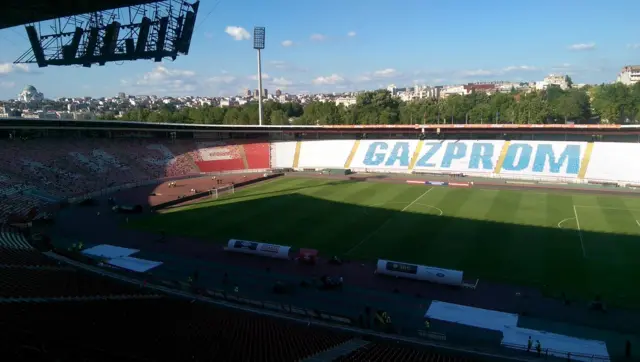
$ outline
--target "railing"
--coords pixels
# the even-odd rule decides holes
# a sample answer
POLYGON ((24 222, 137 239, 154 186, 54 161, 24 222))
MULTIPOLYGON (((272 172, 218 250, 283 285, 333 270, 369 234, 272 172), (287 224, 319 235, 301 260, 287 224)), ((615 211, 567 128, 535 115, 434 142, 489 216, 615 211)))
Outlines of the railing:
MULTIPOLYGON (((591 354, 574 353, 570 352, 557 350, 548 348, 543 348, 540 353, 540 357, 544 357, 545 359, 557 357, 564 358, 568 361, 574 360, 578 360, 582 361, 586 360, 590 361, 599 362, 597 361, 607 362, 611 360, 610 357, 601 355, 591 354)), ((534 356, 538 353, 535 349, 535 345, 530 348, 526 345, 503 343, 502 342, 502 346, 512 349, 525 352, 534 356)))

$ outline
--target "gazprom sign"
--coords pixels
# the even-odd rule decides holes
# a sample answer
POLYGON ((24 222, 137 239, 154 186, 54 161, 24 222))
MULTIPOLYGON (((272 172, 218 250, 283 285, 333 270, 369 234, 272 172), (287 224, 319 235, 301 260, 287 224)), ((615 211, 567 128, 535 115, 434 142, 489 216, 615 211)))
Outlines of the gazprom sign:
POLYGON ((508 143, 504 141, 424 141, 420 146, 418 141, 371 141, 363 142, 364 149, 357 152, 353 163, 353 167, 408 169, 413 161, 413 169, 420 170, 442 170, 480 172, 494 172, 501 161, 501 172, 510 173, 552 174, 558 176, 567 175, 578 175, 586 143, 574 142, 554 142, 516 141, 508 143))

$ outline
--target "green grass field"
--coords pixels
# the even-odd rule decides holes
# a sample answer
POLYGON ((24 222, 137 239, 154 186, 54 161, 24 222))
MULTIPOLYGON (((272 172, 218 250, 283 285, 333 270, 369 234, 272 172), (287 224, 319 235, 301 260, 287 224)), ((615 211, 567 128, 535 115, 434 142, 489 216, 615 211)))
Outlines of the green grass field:
POLYGON ((233 238, 318 249, 325 257, 336 254, 355 259, 387 259, 462 270, 466 278, 534 285, 553 295, 564 293, 570 297, 590 300, 599 293, 608 304, 640 308, 640 289, 633 285, 640 276, 640 268, 636 266, 640 257, 640 198, 591 194, 450 188, 419 185, 391 184, 286 177, 248 187, 226 197, 187 206, 131 222, 128 226, 139 230, 154 231, 164 230, 167 234, 191 236, 222 243, 233 238))

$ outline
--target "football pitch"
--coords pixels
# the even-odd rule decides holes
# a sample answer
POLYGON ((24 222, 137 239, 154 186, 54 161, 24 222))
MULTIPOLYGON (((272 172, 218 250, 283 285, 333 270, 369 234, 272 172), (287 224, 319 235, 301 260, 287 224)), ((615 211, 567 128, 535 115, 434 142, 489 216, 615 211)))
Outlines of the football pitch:
POLYGON ((565 293, 568 297, 591 301, 598 294, 609 304, 630 307, 640 307, 640 289, 634 285, 640 278, 640 198, 620 195, 434 187, 430 186, 285 177, 250 186, 225 197, 169 210, 131 222, 128 226, 140 230, 195 237, 223 244, 232 238, 316 249, 325 257, 337 255, 352 259, 372 260, 380 258, 465 271, 465 279, 476 279, 536 286, 548 294, 558 296, 565 293))

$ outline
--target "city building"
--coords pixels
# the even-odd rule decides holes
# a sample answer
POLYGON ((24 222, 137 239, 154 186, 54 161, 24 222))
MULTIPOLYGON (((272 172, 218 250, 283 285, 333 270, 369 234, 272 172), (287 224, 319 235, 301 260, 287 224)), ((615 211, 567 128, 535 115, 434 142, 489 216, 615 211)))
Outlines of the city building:
POLYGON ((536 82, 536 88, 539 90, 543 90, 550 86, 550 85, 554 85, 558 86, 563 90, 569 89, 569 85, 567 81, 567 76, 563 75, 550 74, 550 75, 546 77, 540 82, 536 82))
POLYGON ((356 104, 356 98, 354 97, 339 97, 341 98, 336 98, 335 103, 338 107, 338 105, 343 105, 347 107, 356 104))
POLYGON ((29 85, 24 88, 22 92, 18 94, 18 100, 23 102, 42 101, 44 98, 43 93, 38 92, 34 86, 30 85, 29 85))
POLYGON ((640 81, 640 65, 636 65, 634 66, 627 66, 623 67, 617 78, 617 81, 626 85, 632 85, 640 81))

